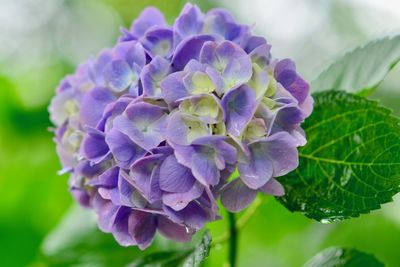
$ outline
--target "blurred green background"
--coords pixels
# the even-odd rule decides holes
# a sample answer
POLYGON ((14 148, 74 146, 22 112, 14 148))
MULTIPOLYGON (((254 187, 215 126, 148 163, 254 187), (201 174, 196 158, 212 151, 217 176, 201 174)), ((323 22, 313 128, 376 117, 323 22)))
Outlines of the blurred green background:
MULTIPOLYGON (((96 53, 103 47, 114 45, 120 26, 128 26, 145 6, 154 5, 163 11, 168 21, 172 22, 186 1, 140 0, 0 0, 0 266, 29 266, 38 265, 39 251, 44 237, 55 226, 72 203, 71 197, 67 190, 67 177, 56 175, 60 168, 49 128, 47 106, 58 82, 65 74, 70 73, 79 62, 96 53)), ((251 1, 213 0, 191 1, 197 4, 205 11, 213 7, 220 6, 228 8, 240 21, 254 25, 255 32, 266 37, 272 45, 272 51, 277 58, 289 57, 296 60, 300 72, 309 80, 318 75, 329 62, 346 51, 371 39, 393 33, 400 30, 400 2, 396 0, 342 0, 321 1, 313 0, 255 0, 251 1)), ((400 266, 400 199, 385 205, 382 210, 344 222, 325 225, 312 221, 299 214, 291 214, 271 198, 266 200, 240 235, 239 266, 300 266, 319 250, 332 245, 348 245, 374 254, 389 266, 400 266)), ((400 69, 399 65, 388 76, 373 97, 390 107, 400 116, 400 88, 399 83, 400 69)), ((223 245, 212 251, 206 266, 222 266, 225 259, 225 249, 223 245)), ((214 236, 222 235, 226 220, 210 224, 214 236)))

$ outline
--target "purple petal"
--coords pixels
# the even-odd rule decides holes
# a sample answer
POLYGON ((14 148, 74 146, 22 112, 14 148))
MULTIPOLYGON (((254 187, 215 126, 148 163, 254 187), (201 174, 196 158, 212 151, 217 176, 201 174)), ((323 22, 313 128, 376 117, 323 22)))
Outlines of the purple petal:
POLYGON ((241 180, 251 189, 257 189, 264 185, 268 181, 272 178, 273 172, 273 165, 270 159, 266 155, 265 151, 262 149, 265 147, 260 147, 261 145, 257 143, 250 147, 251 157, 248 162, 238 162, 238 168, 240 175, 241 180))
POLYGON ((71 115, 69 111, 68 107, 75 107, 76 110, 78 110, 79 93, 72 89, 68 89, 70 90, 65 90, 56 95, 52 100, 49 109, 50 114, 52 122, 57 125, 61 125, 66 122, 66 121, 71 115))
POLYGON ((270 133, 273 126, 274 125, 277 113, 283 108, 284 108, 284 106, 280 107, 275 107, 273 110, 264 103, 260 103, 260 105, 259 105, 255 115, 257 118, 261 118, 264 120, 265 130, 266 131, 265 133, 267 137, 270 133))
POLYGON ((90 75, 91 79, 95 82, 96 85, 100 86, 104 86, 106 85, 104 79, 103 72, 108 63, 112 61, 112 53, 111 49, 103 49, 99 54, 96 59, 97 60, 93 60, 92 67, 90 70, 90 75))
POLYGON ((131 214, 131 208, 121 207, 118 211, 118 212, 115 219, 115 224, 113 225, 112 232, 114 237, 118 243, 122 246, 128 246, 137 245, 137 243, 132 237, 129 232, 129 226, 128 224, 129 218, 131 214))
MULTIPOLYGON (((210 136, 206 136, 198 138, 192 142, 193 147, 201 146, 195 150, 197 151, 201 150, 202 146, 209 147, 207 148, 212 148, 212 151, 207 151, 209 155, 212 153, 216 156, 221 157, 221 158, 224 162, 223 164, 224 166, 220 168, 221 170, 225 168, 225 160, 228 164, 232 164, 236 163, 237 154, 236 151, 235 147, 226 142, 227 138, 226 136, 216 135, 214 135, 210 136)), ((215 159, 216 163, 218 162, 218 159, 215 159)))
POLYGON ((271 162, 262 158, 253 156, 254 158, 248 163, 239 163, 238 166, 240 177, 245 184, 249 187, 253 189, 257 189, 264 185, 272 177, 273 171, 273 167, 271 162))
MULTIPOLYGON (((260 118, 264 120, 267 135, 271 134, 272 127, 276 127, 278 125, 283 128, 290 127, 304 120, 304 113, 298 108, 297 100, 293 97, 280 96, 274 100, 271 99, 272 105, 264 101, 260 103, 260 104, 255 115, 260 118)), ((282 90, 289 94, 285 89, 276 91, 281 95, 282 90)))
POLYGON ((136 70, 136 74, 140 72, 141 69, 145 66, 146 62, 146 54, 144 49, 140 42, 134 42, 129 48, 127 51, 125 58, 132 70, 136 70))
POLYGON ((73 188, 71 188, 70 191, 72 195, 77 202, 84 207, 91 208, 91 203, 90 205, 91 198, 87 191, 83 189, 73 188))
POLYGON ((280 83, 301 103, 305 100, 308 95, 309 91, 309 87, 308 83, 301 78, 296 72, 295 63, 289 59, 285 59, 278 62, 275 67, 274 74, 276 80, 280 83))
POLYGON ((194 152, 194 148, 190 146, 185 146, 174 144, 173 143, 174 150, 174 154, 178 162, 183 165, 189 168, 191 168, 191 159, 194 152))
POLYGON ((155 215, 149 213, 135 210, 134 209, 129 217, 128 224, 129 233, 138 244, 139 248, 143 250, 150 245, 154 237, 156 230, 157 223, 155 215))
POLYGON ((241 138, 233 136, 234 135, 229 135, 229 137, 228 142, 236 149, 237 153, 237 161, 240 161, 245 162, 247 157, 251 156, 250 155, 250 151, 247 144, 241 140, 241 138))
POLYGON ((146 54, 144 49, 141 43, 137 41, 131 41, 127 42, 122 42, 117 44, 113 49, 112 57, 113 61, 123 61, 127 63, 132 71, 136 76, 144 66, 146 63, 146 54))
POLYGON ((300 102, 298 103, 303 103, 305 100, 309 95, 309 84, 303 79, 298 75, 297 76, 295 80, 291 85, 287 87, 287 90, 300 102))
POLYGON ((218 71, 219 70, 225 67, 226 62, 218 62, 218 59, 216 54, 216 50, 218 46, 217 42, 208 41, 206 42, 205 42, 201 49, 200 53, 199 58, 200 63, 209 65, 213 66, 217 66, 218 71), (216 65, 218 64, 222 64, 220 66, 216 65))
POLYGON ((237 159, 237 151, 234 146, 231 145, 226 142, 223 141, 221 142, 216 143, 215 147, 217 152, 223 159, 226 163, 231 164, 235 164, 237 159))
POLYGON ((180 145, 188 145, 194 140, 200 137, 204 136, 211 135, 210 129, 208 128, 207 124, 201 121, 197 118, 180 112, 176 112, 169 115, 167 127, 166 134, 167 141, 180 145))
POLYGON ((244 50, 249 54, 253 52, 256 48, 267 45, 267 42, 265 38, 264 37, 256 36, 251 36, 246 42, 245 47, 244 45, 244 50))
POLYGON ((132 165, 130 174, 129 175, 129 181, 133 183, 141 192, 146 199, 150 202, 153 203, 161 198, 161 192, 159 187, 160 171, 159 165, 163 159, 163 155, 157 154, 159 155, 150 155, 138 160, 132 165))
POLYGON ((126 135, 115 129, 111 129, 106 135, 105 141, 108 145, 113 156, 118 166, 125 169, 129 169, 133 162, 145 155, 146 151, 144 150, 129 139, 126 135))
POLYGON ((288 107, 281 108, 277 114, 275 122, 276 121, 281 127, 298 124, 304 121, 305 117, 303 112, 298 106, 292 107, 288 106, 288 107))
POLYGON ((222 101, 222 105, 225 111, 226 117, 226 123, 228 132, 235 136, 240 136, 243 131, 253 116, 257 107, 256 95, 254 90, 247 86, 242 86, 238 88, 229 92, 223 97, 222 101))
POLYGON ((150 151, 153 154, 161 154, 165 156, 165 157, 172 154, 173 152, 173 148, 169 146, 165 145, 166 146, 160 146, 155 148, 150 151))
POLYGON ((283 196, 285 193, 283 186, 275 179, 273 177, 272 179, 259 189, 259 191, 265 194, 276 196, 283 196))
POLYGON ((202 47, 205 42, 210 41, 214 41, 215 37, 208 35, 198 35, 193 37, 186 39, 179 44, 176 49, 174 55, 172 59, 172 65, 175 70, 183 70, 188 62, 193 59, 199 59, 200 52, 202 47))
POLYGON ((92 164, 94 163, 89 161, 83 160, 85 161, 80 161, 78 165, 74 168, 74 173, 83 177, 89 178, 93 178, 98 176, 102 174, 108 167, 108 163, 107 162, 103 162, 96 164, 92 164))
POLYGON ((207 214, 203 208, 198 204, 194 202, 190 202, 185 208, 179 211, 176 211, 166 206, 165 205, 164 209, 169 219, 174 222, 179 224, 183 224, 191 228, 196 230, 201 229, 204 225, 207 219, 207 214))
POLYGON ((115 92, 121 92, 127 89, 136 78, 129 65, 126 61, 122 60, 114 60, 107 65, 104 70, 103 74, 106 82, 111 89, 115 92))
POLYGON ((143 90, 143 95, 145 96, 156 97, 161 98, 161 90, 160 86, 161 82, 164 78, 170 71, 169 62, 161 57, 157 56, 148 64, 144 67, 141 73, 141 79, 143 90))
POLYGON ((129 103, 133 100, 132 97, 128 96, 121 96, 120 98, 113 102, 108 104, 105 108, 103 114, 103 115, 96 128, 100 130, 105 132, 110 129, 112 128, 112 123, 114 118, 118 115, 122 114, 123 112, 126 108, 129 103))
POLYGON ((282 79, 282 84, 283 86, 291 84, 294 80, 296 75, 296 68, 295 64, 292 60, 288 59, 283 59, 276 63, 274 71, 274 76, 277 78, 281 77, 286 79, 282 79))
POLYGON ((192 234, 187 232, 186 227, 183 226, 179 224, 177 224, 168 219, 163 216, 159 216, 158 219, 158 224, 157 228, 161 234, 170 239, 181 242, 187 242, 191 241, 192 237, 192 234))
POLYGON ((148 29, 153 26, 162 26, 166 25, 165 18, 164 20, 164 15, 157 9, 153 7, 147 7, 147 8, 143 10, 139 16, 133 23, 130 30, 131 32, 134 36, 139 37, 143 36, 148 29))
POLYGON ((270 52, 271 46, 267 44, 260 45, 262 46, 257 47, 253 50, 251 52, 249 55, 253 63, 257 64, 258 67, 263 68, 267 67, 271 60, 271 56, 270 52))
POLYGON ((255 66, 253 69, 253 73, 251 79, 248 84, 251 88, 255 90, 256 92, 257 99, 261 99, 265 96, 269 94, 268 89, 272 87, 273 86, 269 86, 270 82, 269 74, 267 70, 263 69, 261 69, 255 66))
POLYGON ((228 211, 233 212, 238 212, 250 205, 257 195, 257 191, 251 189, 244 184, 241 179, 235 179, 227 184, 224 188, 221 193, 221 201, 224 206, 228 211))
POLYGON ((145 198, 127 181, 126 180, 123 175, 120 175, 118 181, 118 193, 117 197, 118 197, 119 204, 125 206, 139 208, 144 208, 147 202, 145 198))
POLYGON ((165 140, 164 135, 166 124, 166 119, 167 117, 163 108, 144 102, 139 102, 128 106, 123 115, 117 116, 114 120, 114 127, 129 137, 133 141, 144 149, 149 150, 156 147, 164 140, 165 140))
POLYGON ((313 110, 313 107, 314 101, 313 97, 309 95, 310 96, 307 96, 305 100, 300 104, 300 108, 302 109, 304 117, 306 118, 310 116, 313 110))
POLYGON ((87 135, 82 142, 81 148, 82 150, 83 155, 89 160, 94 163, 98 163, 102 161, 107 157, 109 153, 109 149, 105 141, 104 134, 100 132, 93 129, 89 131, 87 135))
POLYGON ((96 127, 97 123, 99 122, 101 118, 106 105, 115 100, 114 96, 109 90, 100 87, 96 87, 87 93, 83 98, 81 104, 80 116, 82 125, 92 127, 96 127))
POLYGON ((200 197, 204 191, 204 187, 197 182, 195 182, 189 190, 185 192, 179 193, 163 193, 162 200, 164 204, 172 208, 173 210, 178 211, 183 209, 192 201, 200 197))
POLYGON ((121 26, 120 31, 123 34, 118 38, 118 42, 124 42, 133 41, 138 39, 138 37, 136 36, 131 32, 127 29, 122 27, 121 26))
POLYGON ((213 147, 214 146, 219 142, 223 141, 227 139, 227 137, 222 135, 211 135, 209 136, 199 137, 192 142, 192 144, 197 145, 202 145, 209 146, 213 147))
POLYGON ((250 153, 250 157, 247 162, 240 162, 238 165, 239 172, 242 180, 247 186, 253 189, 257 189, 261 187, 273 177, 282 176, 295 169, 298 165, 297 141, 287 132, 278 132, 264 139, 259 140, 249 144, 250 153))
POLYGON ((153 27, 147 31, 145 35, 141 40, 143 46, 152 59, 156 56, 160 56, 164 58, 168 58, 171 56, 173 45, 173 32, 170 28, 164 27, 153 27))
POLYGON ((169 155, 164 161, 161 165, 160 170, 160 189, 164 191, 176 193, 183 193, 187 191, 192 187, 195 182, 195 178, 192 175, 190 169, 178 163, 178 162, 174 155, 169 155))
POLYGON ((215 91, 220 95, 222 95, 224 91, 225 86, 225 82, 223 77, 222 74, 215 69, 211 67, 207 67, 206 70, 206 72, 212 81, 215 86, 215 91))
POLYGON ((181 41, 182 39, 198 34, 201 30, 203 26, 203 15, 201 11, 197 6, 187 3, 182 10, 180 14, 175 22, 174 27, 175 36, 174 37, 177 43, 181 41))
POLYGON ((297 142, 288 133, 284 132, 280 132, 270 136, 266 141, 265 139, 263 146, 267 155, 272 161, 274 172, 273 176, 275 177, 282 176, 288 173, 297 168, 298 164, 298 159, 297 142))
MULTIPOLYGON (((217 44, 210 42, 205 43, 200 52, 200 62, 211 65, 216 70, 220 73, 223 79, 223 87, 221 88, 217 87, 217 91, 219 95, 227 92, 231 89, 239 86, 249 81, 252 75, 252 63, 250 58, 242 48, 234 43, 229 41, 224 41, 217 45, 217 44)), ((213 74, 214 82, 218 84, 215 73, 213 74)))
POLYGON ((214 157, 211 157, 202 151, 198 151, 198 152, 193 153, 191 165, 192 163, 192 172, 195 178, 201 183, 206 186, 213 185, 217 185, 219 181, 220 175, 220 173, 217 167, 215 162, 214 157))
POLYGON ((244 43, 248 39, 250 35, 250 27, 246 25, 240 25, 236 23, 231 15, 225 10, 220 8, 216 8, 209 11, 206 16, 204 24, 203 31, 207 33, 212 32, 215 34, 218 34, 224 37, 224 39, 232 41, 240 45, 244 43))
POLYGON ((297 147, 300 146, 304 146, 307 142, 306 135, 304 131, 301 127, 297 125, 297 126, 294 127, 288 130, 288 132, 295 141, 297 147))
POLYGON ((124 113, 130 121, 136 125, 145 126, 153 123, 158 121, 161 118, 165 116, 165 109, 159 106, 155 105, 145 102, 135 102, 128 106, 124 113))
POLYGON ((162 95, 164 99, 167 103, 171 105, 179 99, 180 99, 189 95, 189 93, 185 86, 183 82, 183 77, 185 76, 185 72, 181 71, 182 72, 176 72, 169 75, 160 83, 160 87, 162 95))
POLYGON ((184 70, 186 73, 197 72, 195 71, 201 72, 205 72, 208 65, 200 63, 199 61, 194 59, 190 59, 188 63, 186 65, 184 69, 184 70))
POLYGON ((94 186, 95 186, 107 188, 113 188, 117 186, 118 182, 119 172, 119 168, 117 167, 112 167, 107 170, 102 174, 95 178, 90 180, 87 185, 94 186))
POLYGON ((238 56, 231 60, 227 66, 222 74, 225 84, 224 93, 231 89, 241 85, 249 81, 252 75, 252 66, 250 58, 246 55, 241 55, 243 56, 238 56))
POLYGON ((111 232, 119 207, 114 205, 113 204, 113 203, 109 201, 104 199, 98 194, 96 194, 93 199, 92 204, 98 216, 98 224, 100 229, 104 232, 111 232))

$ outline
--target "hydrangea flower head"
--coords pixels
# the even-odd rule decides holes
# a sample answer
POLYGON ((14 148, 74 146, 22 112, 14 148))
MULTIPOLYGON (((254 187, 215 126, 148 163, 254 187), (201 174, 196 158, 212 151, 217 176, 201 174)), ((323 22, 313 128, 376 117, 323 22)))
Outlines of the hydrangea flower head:
POLYGON ((298 75, 294 62, 288 59, 272 60, 269 45, 263 37, 252 35, 250 26, 237 24, 227 11, 215 8, 204 14, 195 5, 187 4, 172 26, 167 25, 161 12, 152 7, 145 9, 129 29, 124 30, 116 45, 81 64, 74 74, 67 76, 60 84, 50 107, 51 119, 56 126, 55 139, 64 172, 70 173, 70 190, 79 203, 97 211, 100 230, 111 233, 122 246, 136 245, 143 249, 150 245, 157 231, 169 239, 188 242, 194 233, 209 222, 220 218, 216 202, 219 198, 226 209, 235 213, 249 206, 259 192, 279 196, 285 192, 276 178, 294 170, 298 164, 297 147, 305 144, 306 140, 300 125, 311 112, 313 101, 309 94, 309 85, 298 75), (238 173, 238 177, 232 179, 232 173, 238 173))

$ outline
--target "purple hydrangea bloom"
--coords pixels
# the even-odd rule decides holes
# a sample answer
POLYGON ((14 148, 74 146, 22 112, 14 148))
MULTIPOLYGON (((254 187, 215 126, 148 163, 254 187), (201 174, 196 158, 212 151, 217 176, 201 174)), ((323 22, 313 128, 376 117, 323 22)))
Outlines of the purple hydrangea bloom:
POLYGON ((309 94, 309 86, 296 71, 295 63, 288 59, 272 60, 269 43, 262 37, 252 35, 250 26, 237 24, 227 10, 213 9, 205 14, 196 6, 187 3, 172 27, 166 23, 162 14, 155 8, 146 8, 129 29, 125 29, 115 46, 102 52, 79 66, 75 73, 66 77, 60 84, 50 107, 51 118, 56 127, 55 140, 64 172, 70 173, 70 189, 74 197, 84 206, 93 208, 98 215, 100 230, 111 233, 122 246, 138 245, 142 250, 151 244, 156 232, 176 241, 189 241, 194 233, 208 222, 221 218, 216 202, 219 198, 227 210, 237 212, 248 206, 259 193, 281 196, 285 192, 277 178, 295 169, 298 164, 297 148, 307 142, 300 125, 312 112, 313 100, 309 94))

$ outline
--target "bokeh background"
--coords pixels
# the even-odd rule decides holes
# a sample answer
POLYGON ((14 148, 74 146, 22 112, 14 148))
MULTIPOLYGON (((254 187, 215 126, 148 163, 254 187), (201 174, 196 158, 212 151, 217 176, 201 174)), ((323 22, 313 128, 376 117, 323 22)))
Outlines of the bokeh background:
MULTIPOLYGON (((97 53, 102 47, 111 46, 116 42, 120 26, 128 26, 145 6, 154 5, 163 11, 168 21, 172 22, 186 1, 144 0, 0 0, 0 266, 49 266, 42 258, 41 251, 44 238, 59 222, 65 213, 73 203, 67 188, 67 177, 56 175, 60 168, 53 143, 47 107, 59 80, 66 74, 72 72, 78 63, 88 57, 97 53)), ((297 62, 300 73, 309 80, 313 79, 334 59, 349 50, 372 39, 400 32, 400 0, 251 0, 204 0, 192 2, 199 5, 205 11, 213 7, 226 7, 242 22, 253 24, 255 32, 266 37, 271 44, 274 57, 291 57, 297 62)), ((319 250, 332 245, 353 246, 361 250, 373 253, 389 266, 400 266, 400 199, 385 205, 382 210, 347 221, 325 225, 310 220, 299 214, 292 214, 273 199, 268 197, 240 235, 239 245, 239 266, 300 266, 319 250)), ((393 109, 400 116, 400 69, 398 65, 380 86, 379 90, 372 96, 393 109)), ((221 266, 226 258, 224 245, 214 249, 206 263, 207 266, 221 266)), ((222 234, 227 221, 209 224, 215 237, 222 234)))

